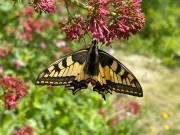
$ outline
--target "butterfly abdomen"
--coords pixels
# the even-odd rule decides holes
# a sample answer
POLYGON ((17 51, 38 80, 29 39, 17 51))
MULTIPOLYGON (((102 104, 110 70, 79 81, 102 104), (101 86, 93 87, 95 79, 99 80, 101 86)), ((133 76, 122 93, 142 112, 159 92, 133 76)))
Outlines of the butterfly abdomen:
POLYGON ((93 47, 89 49, 85 64, 84 69, 85 73, 92 76, 94 75, 98 75, 99 71, 99 59, 98 50, 96 45, 93 46, 93 47))

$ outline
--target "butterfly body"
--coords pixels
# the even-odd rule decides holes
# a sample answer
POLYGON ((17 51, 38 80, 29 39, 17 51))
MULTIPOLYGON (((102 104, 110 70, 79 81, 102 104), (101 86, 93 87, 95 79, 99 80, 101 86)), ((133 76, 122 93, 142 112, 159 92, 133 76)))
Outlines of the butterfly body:
POLYGON ((116 92, 121 93, 142 97, 143 95, 142 89, 139 83, 133 74, 121 63, 116 59, 107 53, 99 49, 98 49, 96 40, 94 40, 91 47, 74 52, 70 54, 66 55, 58 60, 52 64, 42 72, 41 72, 36 81, 36 84, 41 85, 64 85, 70 89, 72 90, 73 94, 82 89, 87 88, 89 84, 91 84, 93 88, 93 90, 99 92, 105 100, 105 94, 108 93, 112 93, 112 90, 116 92))

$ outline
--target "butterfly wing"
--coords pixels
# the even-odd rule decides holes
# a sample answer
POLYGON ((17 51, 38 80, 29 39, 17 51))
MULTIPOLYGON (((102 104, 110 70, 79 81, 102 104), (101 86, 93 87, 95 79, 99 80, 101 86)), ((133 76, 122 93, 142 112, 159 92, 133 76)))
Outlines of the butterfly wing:
POLYGON ((60 85, 64 85, 70 89, 73 90, 73 93, 78 92, 76 91, 87 87, 83 79, 84 79, 85 73, 83 72, 83 68, 85 63, 88 51, 88 49, 83 49, 78 51, 77 51, 70 54, 66 55, 50 65, 50 66, 41 72, 38 77, 36 81, 36 84, 39 85, 56 85, 54 86, 60 85))
POLYGON ((101 84, 101 89, 106 89, 106 92, 112 93, 110 92, 114 91, 120 93, 128 94, 131 95, 141 97, 143 96, 143 92, 140 84, 136 78, 132 73, 132 72, 125 67, 125 66, 112 56, 105 52, 101 50, 99 50, 100 70, 101 71, 100 73, 106 81, 100 82, 101 84))

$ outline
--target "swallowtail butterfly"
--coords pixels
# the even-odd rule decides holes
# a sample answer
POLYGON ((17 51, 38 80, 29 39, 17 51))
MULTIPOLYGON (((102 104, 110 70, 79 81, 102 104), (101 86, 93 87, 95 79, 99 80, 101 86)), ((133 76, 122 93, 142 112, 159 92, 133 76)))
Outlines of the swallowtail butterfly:
POLYGON ((39 75, 36 81, 36 84, 41 85, 52 85, 54 86, 63 85, 69 89, 71 89, 73 94, 74 94, 80 90, 88 87, 88 84, 91 84, 93 87, 93 91, 97 91, 105 100, 105 94, 110 93, 114 91, 118 93, 122 93, 131 95, 141 97, 143 96, 143 92, 139 82, 138 81, 131 71, 130 71, 121 63, 115 58, 109 54, 99 49, 98 48, 97 44, 97 40, 93 40, 92 45, 88 48, 73 52, 62 57, 58 60, 53 63, 47 68, 42 71, 39 75))

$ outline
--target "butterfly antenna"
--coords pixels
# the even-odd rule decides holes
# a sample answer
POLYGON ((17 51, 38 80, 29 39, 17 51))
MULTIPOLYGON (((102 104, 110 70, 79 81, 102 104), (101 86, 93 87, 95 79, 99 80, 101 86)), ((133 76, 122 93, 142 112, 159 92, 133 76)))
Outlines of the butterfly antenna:
POLYGON ((106 101, 106 99, 105 94, 102 94, 102 98, 106 101))

